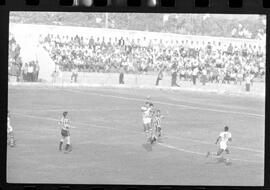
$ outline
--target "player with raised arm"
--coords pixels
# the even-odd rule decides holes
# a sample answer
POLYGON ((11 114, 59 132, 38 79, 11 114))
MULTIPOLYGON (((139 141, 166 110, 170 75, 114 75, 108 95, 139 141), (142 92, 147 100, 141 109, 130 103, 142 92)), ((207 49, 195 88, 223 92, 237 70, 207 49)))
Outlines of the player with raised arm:
MULTIPOLYGON (((216 145, 220 140, 220 147, 218 151, 216 152, 212 152, 211 154, 208 150, 206 157, 207 155, 207 157, 211 155, 211 157, 218 157, 225 151, 228 155, 230 152, 228 148, 228 142, 231 142, 232 140, 232 136, 230 132, 229 133, 229 128, 230 127, 226 126, 224 127, 224 131, 220 133, 220 134, 215 143, 216 145)), ((229 160, 227 158, 226 160, 227 164, 229 160)))
POLYGON ((62 125, 61 130, 61 137, 59 147, 59 151, 63 150, 62 149, 63 144, 66 139, 66 143, 65 152, 69 152, 72 151, 70 143, 70 122, 68 118, 67 117, 68 113, 66 110, 64 113, 63 111, 63 116, 59 122, 58 120, 58 124, 61 125, 62 125))
POLYGON ((10 124, 10 113, 8 110, 7 121, 7 137, 8 143, 6 143, 12 147, 16 146, 15 145, 14 133, 13 128, 10 124))

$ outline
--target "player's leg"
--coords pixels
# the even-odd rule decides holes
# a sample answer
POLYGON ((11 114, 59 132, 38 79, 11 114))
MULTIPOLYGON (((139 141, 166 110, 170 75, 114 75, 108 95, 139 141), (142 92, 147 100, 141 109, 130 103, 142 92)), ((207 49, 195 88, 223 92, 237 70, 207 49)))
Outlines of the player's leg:
POLYGON ((221 148, 216 152, 216 156, 219 156, 223 153, 224 149, 221 149, 221 148))
POLYGON ((226 154, 230 154, 230 151, 227 147, 225 150, 226 154))
MULTIPOLYGON (((226 158, 225 161, 226 164, 229 164, 230 163, 230 159, 228 158, 226 158)), ((227 149, 226 147, 225 152, 227 155, 231 153, 230 152, 228 148, 227 149)), ((227 156, 226 155, 226 157, 227 157, 227 156)))
POLYGON ((157 128, 158 132, 158 137, 161 137, 161 127, 160 126, 157 128))
POLYGON ((147 125, 146 123, 146 129, 145 133, 146 133, 147 142, 150 142, 151 140, 151 130, 148 123, 147 125))
POLYGON ((218 157, 221 155, 224 150, 220 148, 217 152, 212 152, 208 151, 206 155, 206 157, 207 157, 211 156, 211 158, 218 157))
POLYGON ((146 124, 145 123, 143 124, 144 132, 146 131, 146 124))
POLYGON ((156 126, 153 126, 151 130, 151 141, 150 141, 152 145, 155 141, 156 142, 157 139, 156 134, 156 126))
POLYGON ((65 139, 65 138, 66 137, 62 136, 59 143, 59 151, 63 150, 62 149, 63 143, 65 139))
POLYGON ((65 151, 71 151, 70 137, 70 136, 69 134, 66 138, 67 142, 66 144, 65 151))
POLYGON ((154 140, 154 129, 150 129, 150 143, 153 144, 154 140))

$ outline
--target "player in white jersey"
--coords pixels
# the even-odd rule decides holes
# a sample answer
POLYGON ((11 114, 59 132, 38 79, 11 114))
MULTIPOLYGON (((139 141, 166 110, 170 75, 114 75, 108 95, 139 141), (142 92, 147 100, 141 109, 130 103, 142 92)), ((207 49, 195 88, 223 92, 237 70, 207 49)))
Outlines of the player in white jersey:
MULTIPOLYGON (((225 151, 228 155, 230 152, 228 148, 228 142, 231 142, 232 140, 232 136, 230 132, 229 133, 229 128, 230 127, 226 126, 224 127, 224 131, 220 133, 220 134, 215 143, 216 145, 220 140, 220 146, 218 151, 216 152, 212 152, 214 153, 207 152, 207 158, 209 155, 214 156, 219 156, 225 151)), ((228 159, 226 159, 226 162, 228 162, 228 159)))
POLYGON ((151 121, 150 112, 151 110, 149 102, 146 102, 144 106, 141 107, 142 115, 143 122, 144 132, 146 132, 150 129, 151 121))
POLYGON ((13 128, 10 124, 10 113, 8 110, 7 121, 7 137, 8 143, 6 143, 12 147, 16 146, 15 145, 14 134, 13 128))
POLYGON ((63 112, 63 116, 59 122, 58 120, 58 124, 62 126, 61 129, 61 137, 59 147, 59 151, 63 150, 62 149, 62 146, 65 140, 66 140, 66 143, 65 152, 69 152, 73 149, 71 149, 70 138, 70 122, 68 118, 67 117, 68 112, 63 112))

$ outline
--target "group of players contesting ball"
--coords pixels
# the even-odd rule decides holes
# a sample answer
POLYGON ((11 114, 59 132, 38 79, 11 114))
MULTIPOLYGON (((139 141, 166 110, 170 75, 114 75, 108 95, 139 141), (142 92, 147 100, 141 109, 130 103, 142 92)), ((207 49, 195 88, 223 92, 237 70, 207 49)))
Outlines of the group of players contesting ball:
MULTIPOLYGON (((141 113, 142 111, 144 133, 146 134, 147 143, 151 145, 155 144, 159 138, 160 138, 165 134, 162 134, 161 121, 164 117, 161 113, 160 109, 157 109, 154 105, 150 100, 150 96, 148 96, 146 102, 141 108, 141 113)), ((59 144, 59 151, 62 152, 63 148, 65 142, 64 153, 68 153, 72 151, 70 136, 70 129, 76 127, 72 127, 69 119, 68 118, 68 111, 64 111, 61 119, 57 121, 58 126, 60 126, 61 130, 61 138, 59 144)), ((215 143, 216 145, 219 141, 219 150, 216 152, 207 152, 205 157, 218 158, 223 158, 222 153, 230 154, 228 147, 228 142, 232 142, 232 136, 229 131, 229 127, 225 125, 223 133, 221 132, 215 143)), ((10 113, 8 110, 7 119, 7 144, 11 147, 15 147, 15 143, 14 132, 13 128, 10 124, 10 113)), ((225 159, 226 164, 230 163, 229 158, 225 159)))

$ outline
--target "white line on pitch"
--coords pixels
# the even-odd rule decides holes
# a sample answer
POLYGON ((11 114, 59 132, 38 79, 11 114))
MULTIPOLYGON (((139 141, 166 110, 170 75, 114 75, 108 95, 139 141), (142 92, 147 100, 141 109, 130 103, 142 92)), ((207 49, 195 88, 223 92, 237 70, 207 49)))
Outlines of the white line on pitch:
POLYGON ((85 109, 77 108, 79 109, 69 108, 71 109, 67 108, 63 108, 51 109, 43 109, 39 108, 41 109, 13 109, 13 111, 31 112, 60 112, 60 113, 66 110, 68 110, 70 112, 84 112, 82 111, 89 112, 96 112, 113 111, 134 111, 138 109, 125 109, 113 108, 105 109, 101 108, 93 109, 94 108, 89 109, 85 109))
MULTIPOLYGON (((192 142, 198 142, 196 143, 211 145, 209 142, 198 140, 190 139, 188 138, 178 137, 166 135, 170 138, 178 139, 180 140, 184 140, 192 142)), ((255 149, 242 147, 234 146, 229 146, 232 148, 242 150, 250 151, 260 153, 264 153, 264 152, 263 150, 259 150, 255 149)))
MULTIPOLYGON (((172 106, 179 107, 183 107, 189 109, 193 109, 206 111, 217 112, 231 114, 236 114, 249 116, 254 117, 264 117, 264 115, 260 114, 251 113, 245 112, 240 112, 234 111, 222 110, 216 109, 204 108, 195 106, 191 106, 180 104, 171 103, 160 101, 153 101, 151 102, 155 103, 172 106)), ((142 102, 146 100, 145 99, 135 98, 126 97, 122 96, 108 95, 96 93, 90 92, 80 91, 78 90, 74 91, 66 89, 63 89, 66 91, 78 93, 82 93, 91 95, 95 95, 105 97, 110 97, 119 99, 132 100, 138 101, 142 102)))
MULTIPOLYGON (((59 121, 59 119, 56 119, 48 117, 44 117, 29 115, 24 114, 20 113, 13 112, 15 113, 12 113, 16 115, 20 115, 22 116, 36 119, 40 119, 52 121, 59 121)), ((99 126, 101 125, 87 124, 78 122, 74 122, 75 126, 77 123, 78 125, 89 126, 97 128, 112 129, 117 129, 112 127, 99 126)))
MULTIPOLYGON (((175 139, 184 140, 192 142, 194 142, 202 144, 206 144, 210 145, 210 143, 205 141, 191 139, 189 138, 177 137, 169 135, 167 135, 167 137, 175 139)), ((68 111, 101 111, 99 112, 106 111, 123 111, 120 109, 105 109, 107 110, 99 109, 94 110, 92 109, 72 109, 68 111)), ((255 152, 260 153, 264 153, 264 151, 262 150, 260 150, 249 148, 235 146, 231 146, 231 148, 237 149, 239 150, 243 150, 255 152)), ((20 109, 20 111, 35 111, 33 112, 40 111, 61 111, 64 109, 50 109, 30 110, 20 109)), ((40 119, 45 119, 47 118, 35 116, 23 115, 25 116, 40 119)), ((81 125, 88 125, 89 127, 89 124, 75 122, 81 125)), ((133 109, 122 109, 125 110, 135 110, 133 109)), ((56 118, 55 121, 57 121, 56 118)))
MULTIPOLYGON (((165 147, 179 151, 193 154, 204 156, 206 156, 206 154, 204 153, 193 151, 188 150, 180 148, 178 148, 174 146, 162 143, 157 143, 160 145, 164 147, 165 147)), ((263 162, 249 160, 241 159, 234 158, 230 158, 230 160, 241 161, 250 162, 257 163, 261 163, 263 162)))
MULTIPOLYGON (((180 151, 184 152, 191 153, 199 155, 206 155, 203 153, 197 152, 188 150, 175 147, 176 146, 169 145, 162 143, 157 143, 168 148, 174 149, 180 151)), ((13 113, 15 114, 23 116, 37 119, 41 119, 53 121, 58 121, 58 119, 57 119, 46 117, 32 116, 24 114, 18 113, 13 113)), ((112 128, 99 125, 93 125, 82 123, 76 123, 80 125, 95 127, 97 128, 101 128, 114 130, 123 131, 121 130, 116 128, 112 128)), ((243 161, 250 162, 257 162, 255 161, 239 159, 230 159, 233 160, 243 161)), ((130 132, 135 134, 139 134, 135 132, 134 132, 130 132)), ((260 163, 262 162, 258 162, 256 163, 260 163)))

